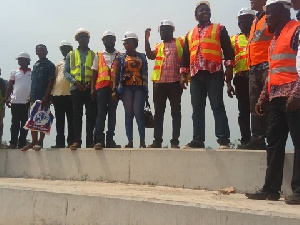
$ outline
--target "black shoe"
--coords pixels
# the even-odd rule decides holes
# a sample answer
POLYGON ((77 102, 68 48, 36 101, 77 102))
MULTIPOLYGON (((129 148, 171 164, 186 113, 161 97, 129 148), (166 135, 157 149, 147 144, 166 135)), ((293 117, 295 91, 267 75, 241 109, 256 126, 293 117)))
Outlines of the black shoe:
POLYGON ((127 145, 124 146, 124 148, 133 148, 133 141, 129 141, 127 145))
POLYGON ((280 199, 280 193, 275 191, 266 191, 262 189, 259 190, 253 193, 245 193, 245 195, 248 199, 259 200, 267 200, 276 201, 280 199))
POLYGON ((248 144, 241 146, 237 146, 241 148, 239 149, 243 149, 256 150, 266 150, 266 144, 264 143, 257 143, 249 142, 248 144))
POLYGON ((199 143, 192 141, 186 145, 182 147, 182 149, 186 149, 197 148, 205 148, 205 146, 203 142, 201 143, 199 143))
POLYGON ((147 148, 162 148, 162 147, 161 143, 158 143, 158 142, 154 140, 152 144, 148 145, 147 148))
POLYGON ((97 143, 94 147, 95 150, 103 150, 104 146, 105 147, 103 143, 97 143))
POLYGON ((67 146, 61 145, 54 145, 56 146, 51 146, 51 148, 65 148, 67 146))
POLYGON ((142 140, 141 139, 139 148, 146 148, 146 145, 144 140, 142 140))
POLYGON ((300 194, 298 193, 293 193, 292 195, 285 197, 285 203, 291 205, 300 205, 300 194))
POLYGON ((114 140, 107 140, 106 143, 106 148, 121 148, 121 145, 117 145, 114 140))

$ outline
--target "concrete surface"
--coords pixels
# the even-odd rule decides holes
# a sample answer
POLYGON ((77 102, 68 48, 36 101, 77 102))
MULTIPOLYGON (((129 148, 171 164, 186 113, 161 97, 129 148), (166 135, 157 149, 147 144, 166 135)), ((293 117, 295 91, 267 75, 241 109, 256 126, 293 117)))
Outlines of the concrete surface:
MULTIPOLYGON (((96 151, 92 149, 82 149, 75 151, 71 151, 68 149, 44 149, 39 152, 31 150, 24 152, 17 150, 0 150, 0 177, 18 177, 61 180, 80 180, 129 183, 138 184, 147 184, 163 186, 191 188, 192 189, 201 189, 216 190, 232 186, 239 192, 253 191, 262 187, 264 181, 266 165, 266 151, 208 150, 195 149, 189 150, 153 149, 106 149, 102 151, 96 151)), ((283 186, 283 191, 287 194, 291 193, 290 184, 292 172, 293 158, 293 153, 286 153, 283 186)))
POLYGON ((282 198, 279 202, 247 200, 242 194, 223 195, 217 192, 176 188, 121 184, 117 183, 107 183, 80 181, 29 180, 21 178, 0 178, 0 225, 8 225, 28 225, 116 225, 203 225, 300 225, 300 206, 294 206, 286 205, 282 198))

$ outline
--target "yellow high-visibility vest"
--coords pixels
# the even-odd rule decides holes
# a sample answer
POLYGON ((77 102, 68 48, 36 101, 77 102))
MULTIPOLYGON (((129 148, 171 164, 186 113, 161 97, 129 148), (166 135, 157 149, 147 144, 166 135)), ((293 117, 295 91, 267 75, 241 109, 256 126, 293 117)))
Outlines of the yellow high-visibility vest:
POLYGON ((232 47, 235 53, 234 75, 240 72, 249 70, 248 61, 247 47, 248 43, 247 36, 246 38, 245 34, 238 34, 236 35, 231 37, 231 41, 232 47))
MULTIPOLYGON (((74 77, 76 81, 81 81, 81 62, 80 53, 78 49, 74 50, 76 51, 71 51, 70 54, 70 74, 74 77)), ((85 65, 85 82, 89 82, 91 78, 92 74, 92 67, 93 61, 95 57, 95 52, 91 50, 89 50, 86 58, 85 65)))
MULTIPOLYGON (((164 43, 160 43, 156 48, 158 49, 155 61, 155 63, 152 75, 152 81, 159 81, 161 76, 162 68, 163 62, 164 64, 165 56, 164 51, 165 45, 164 43)), ((176 47, 178 56, 178 60, 181 61, 182 56, 185 37, 178 37, 180 38, 175 38, 176 43, 176 47)))

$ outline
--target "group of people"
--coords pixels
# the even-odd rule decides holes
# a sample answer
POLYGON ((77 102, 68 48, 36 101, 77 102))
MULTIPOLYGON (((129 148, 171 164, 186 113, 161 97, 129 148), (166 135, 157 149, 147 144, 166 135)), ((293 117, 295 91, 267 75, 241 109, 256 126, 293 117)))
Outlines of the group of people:
POLYGON ((239 114, 238 119, 241 135, 240 149, 267 150, 267 170, 264 188, 254 193, 246 193, 249 199, 260 199, 279 200, 282 181, 284 156, 287 137, 290 132, 295 149, 292 185, 293 194, 285 199, 287 204, 300 204, 300 62, 299 45, 300 23, 291 19, 290 8, 300 9, 300 0, 251 0, 251 9, 243 8, 239 11, 237 19, 241 33, 230 37, 224 25, 211 22, 211 7, 208 1, 200 1, 195 8, 195 17, 198 24, 184 36, 177 38, 173 36, 175 27, 172 21, 162 20, 158 30, 162 41, 151 48, 150 41, 151 28, 145 30, 145 54, 136 51, 139 41, 138 36, 133 32, 127 31, 122 39, 126 52, 121 53, 115 49, 116 35, 108 30, 103 33, 102 40, 106 50, 102 52, 95 52, 88 47, 90 34, 86 29, 81 28, 76 31, 75 39, 78 43, 78 48, 74 50, 70 42, 62 41, 59 47, 64 59, 55 66, 47 57, 47 47, 41 44, 36 46, 36 53, 39 59, 30 71, 30 56, 22 51, 17 58, 20 68, 12 71, 5 94, 5 103, 11 107, 12 119, 10 148, 20 148, 24 151, 29 149, 40 150, 43 145, 44 133, 31 130, 32 142, 26 146, 27 131, 23 127, 28 117, 28 109, 34 101, 41 100, 43 105, 54 104, 56 121, 56 144, 52 148, 65 148, 65 116, 68 123, 67 147, 74 151, 82 146, 82 127, 83 105, 86 110, 86 147, 101 150, 105 148, 121 148, 114 140, 116 121, 116 111, 119 99, 123 102, 125 114, 125 125, 128 142, 124 148, 133 148, 133 119, 136 119, 140 140, 140 148, 161 148, 163 140, 163 124, 167 98, 171 104, 172 130, 171 148, 180 148, 179 141, 181 126, 181 95, 190 83, 193 129, 192 141, 181 148, 205 148, 205 116, 206 98, 209 98, 215 121, 215 134, 221 149, 230 148, 230 130, 223 100, 223 88, 226 81, 228 97, 237 96, 239 114), (154 119, 154 138, 152 144, 145 146, 145 123, 144 108, 148 93, 148 68, 147 59, 156 61, 151 78, 153 85, 154 119), (104 131, 107 116, 107 132, 104 131))

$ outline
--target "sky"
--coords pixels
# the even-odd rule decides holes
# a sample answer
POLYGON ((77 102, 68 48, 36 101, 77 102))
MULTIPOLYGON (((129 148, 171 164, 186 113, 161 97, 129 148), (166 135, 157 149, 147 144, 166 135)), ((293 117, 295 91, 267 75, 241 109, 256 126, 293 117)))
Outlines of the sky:
MULTIPOLYGON (((58 48, 60 41, 65 40, 69 41, 77 48, 77 43, 74 39, 74 33, 78 28, 83 27, 90 31, 91 35, 89 47, 96 51, 102 51, 104 47, 101 40, 104 30, 111 30, 117 34, 116 49, 123 53, 124 49, 121 41, 126 31, 133 31, 139 36, 138 52, 144 52, 144 30, 148 27, 152 29, 150 43, 152 48, 160 39, 158 28, 160 21, 165 19, 173 21, 175 25, 175 37, 184 35, 197 24, 194 17, 194 9, 198 1, 186 0, 153 0, 149 1, 133 0, 113 0, 109 1, 97 0, 88 0, 84 1, 76 0, 0 0, 1 4, 0 13, 2 36, 0 44, 2 54, 0 54, 0 64, 3 79, 9 79, 10 71, 19 67, 15 58, 21 50, 29 53, 31 57, 31 67, 38 59, 35 53, 35 46, 42 43, 48 47, 48 59, 55 64, 61 60, 62 56, 58 48)), ((236 19, 238 11, 243 7, 250 7, 250 0, 210 0, 212 15, 211 22, 224 24, 231 36, 239 32, 236 19)), ((182 98, 182 124, 180 144, 184 145, 192 140, 192 110, 189 89, 184 91, 182 98)), ((238 111, 236 98, 230 99, 224 91, 224 100, 231 132, 231 141, 234 142, 240 138, 239 128, 237 122, 238 111)), ((214 128, 214 119, 210 107, 209 100, 207 100, 206 115, 206 146, 214 148, 218 147, 216 140, 214 128)), ((127 142, 124 123, 124 108, 120 101, 117 111, 117 121, 115 141, 124 146, 127 142)), ((164 126, 164 146, 170 145, 172 129, 169 103, 167 103, 164 126)), ((8 142, 10 138, 10 109, 6 109, 5 123, 3 140, 8 142)), ((55 144, 55 120, 50 135, 45 137, 44 148, 55 144)), ((153 129, 146 129, 146 144, 151 144, 153 137, 153 129)), ((134 131, 134 144, 137 148, 139 144, 139 138, 136 125, 134 131)), ((150 103, 153 111, 152 94, 152 83, 149 82, 150 103)), ((149 61, 149 80, 152 74, 153 61, 149 61)), ((83 132, 83 143, 85 143, 85 122, 83 132)), ((287 149, 293 149, 289 139, 287 149)), ((29 133, 28 139, 32 140, 29 133)))

